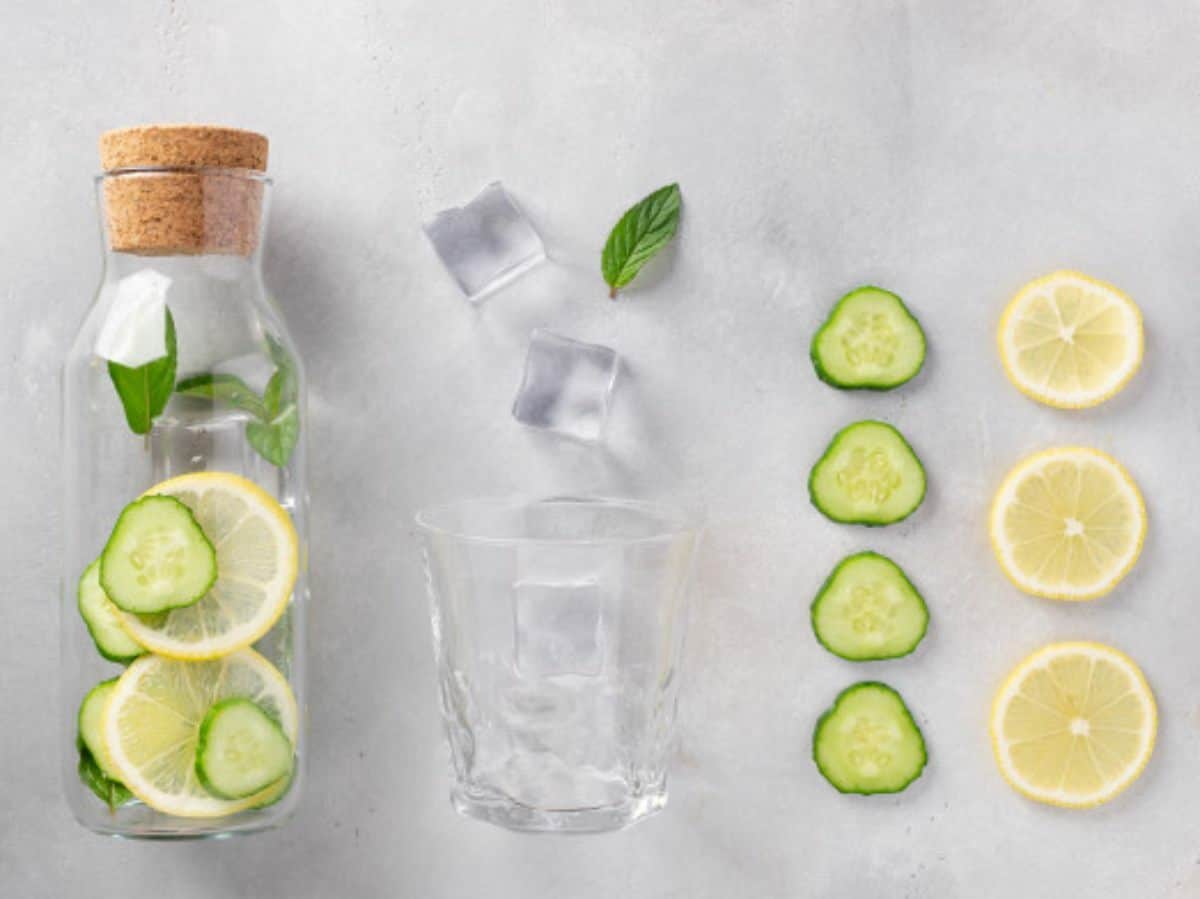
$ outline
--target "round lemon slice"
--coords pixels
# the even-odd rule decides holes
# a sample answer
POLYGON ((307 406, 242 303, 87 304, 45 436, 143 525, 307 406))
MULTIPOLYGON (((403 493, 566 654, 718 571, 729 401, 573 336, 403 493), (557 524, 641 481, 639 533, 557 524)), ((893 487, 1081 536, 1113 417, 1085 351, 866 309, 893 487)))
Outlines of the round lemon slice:
POLYGON ((1046 450, 1022 461, 1007 476, 994 499, 990 519, 991 540, 1000 565, 1016 586, 1032 595, 1059 600, 1089 600, 1106 594, 1129 572, 1140 554, 1148 524, 1142 496, 1132 478, 1116 460, 1097 450, 1079 447, 1065 447, 1046 450))
POLYGON ((1109 801, 1136 780, 1152 755, 1156 737, 1157 713, 1154 697, 1141 671, 1126 655, 1108 646, 1083 642, 1052 643, 1025 660, 1013 671, 996 696, 990 723, 994 750, 1002 774, 1012 787, 1033 800, 1066 807, 1089 807, 1109 801))
POLYGON ((161 812, 182 817, 205 818, 224 816, 273 801, 288 783, 273 784, 255 795, 235 800, 218 799, 207 792, 198 780, 194 766, 200 722, 215 702, 236 697, 252 700, 277 722, 294 747, 299 719, 296 701, 286 680, 264 657, 247 648, 221 659, 198 662, 180 661, 153 655, 140 656, 120 677, 105 708, 102 725, 103 740, 112 764, 121 781, 143 802, 161 812))
POLYGON ((1141 315, 1135 303, 1114 287, 1076 272, 1059 271, 1029 283, 1016 294, 1003 315, 998 334, 1000 355, 1008 378, 1021 391, 1035 400, 1060 408, 1083 408, 1097 405, 1117 393, 1132 377, 1141 364, 1144 340, 1141 315))
POLYGON ((137 643, 156 653, 177 659, 198 660, 216 658, 253 644, 275 624, 289 603, 298 568, 298 538, 290 517, 275 499, 251 481, 231 473, 197 472, 166 480, 147 491, 147 495, 170 495, 188 506, 217 553, 217 578, 210 590, 195 604, 150 616, 121 612, 121 625, 137 643))

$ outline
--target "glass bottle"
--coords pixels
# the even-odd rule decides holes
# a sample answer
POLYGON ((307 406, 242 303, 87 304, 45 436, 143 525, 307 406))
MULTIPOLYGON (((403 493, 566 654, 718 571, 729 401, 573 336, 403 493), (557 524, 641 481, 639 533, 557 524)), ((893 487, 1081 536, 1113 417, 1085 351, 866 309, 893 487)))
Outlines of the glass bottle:
MULTIPOLYGON (((267 139, 251 132, 204 126, 153 126, 106 133, 101 139, 102 174, 96 179, 104 248, 102 281, 65 362, 63 374, 64 567, 61 574, 61 739, 66 796, 78 821, 97 832, 130 837, 197 837, 258 830, 282 823, 296 806, 302 782, 307 582, 306 393, 303 369, 280 313, 262 284, 261 255, 270 182, 265 176, 267 139), (159 638, 165 631, 174 643, 126 663, 107 661, 81 613, 80 576, 104 549, 119 514, 132 501, 166 480, 194 472, 221 472, 219 499, 244 513, 237 497, 257 496, 285 534, 290 519, 296 541, 247 542, 252 527, 204 519, 194 493, 178 497, 194 511, 216 551, 217 582, 190 610, 184 609, 135 618, 159 638), (252 650, 282 676, 287 686, 264 668, 275 699, 249 696, 288 733, 293 749, 292 770, 253 800, 188 802, 187 795, 206 792, 187 763, 194 752, 202 704, 224 689, 252 650), (123 769, 110 757, 107 772, 81 738, 80 704, 96 683, 148 667, 154 659, 163 672, 182 671, 196 693, 165 756, 189 785, 176 787, 143 756, 123 769), (232 572, 246 572, 258 593, 211 627, 211 620, 179 636, 166 622, 209 614, 226 575, 225 599, 238 589, 232 572), (261 545, 291 547, 262 570, 244 568, 261 545), (122 790, 111 776, 137 763, 141 789, 122 790), (185 795, 158 801, 146 783, 185 795), (174 646, 194 647, 199 660, 182 661, 174 646)), ((103 744, 115 702, 106 702, 96 716, 103 744)), ((129 613, 110 608, 120 631, 136 636, 129 613)), ((168 739, 147 724, 139 745, 168 739)))

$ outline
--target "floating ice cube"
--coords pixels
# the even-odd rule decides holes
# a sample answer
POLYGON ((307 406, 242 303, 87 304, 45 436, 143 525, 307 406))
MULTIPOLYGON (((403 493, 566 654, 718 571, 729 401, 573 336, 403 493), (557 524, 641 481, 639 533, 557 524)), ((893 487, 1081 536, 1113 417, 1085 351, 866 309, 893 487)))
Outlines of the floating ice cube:
POLYGON ((566 582, 546 582, 520 581, 514 584, 515 658, 517 671, 524 677, 533 678, 570 674, 592 677, 600 674, 603 666, 603 640, 601 622, 601 589, 596 579, 566 582))
POLYGON ((513 407, 513 417, 527 426, 549 430, 584 441, 597 441, 601 436, 607 417, 619 363, 617 353, 608 347, 573 340, 543 329, 537 329, 532 333, 527 355, 524 376, 513 407))
POLYGON ((470 300, 477 301, 506 284, 546 258, 541 238, 499 182, 492 182, 464 206, 441 211, 423 224, 423 229, 445 267, 470 300))

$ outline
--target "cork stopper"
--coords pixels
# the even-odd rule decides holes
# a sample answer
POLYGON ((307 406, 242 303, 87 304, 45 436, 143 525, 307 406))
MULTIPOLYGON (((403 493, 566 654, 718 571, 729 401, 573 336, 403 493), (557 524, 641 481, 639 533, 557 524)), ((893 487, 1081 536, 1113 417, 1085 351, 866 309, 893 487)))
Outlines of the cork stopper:
POLYGON ((150 255, 187 254, 251 255, 257 248, 262 217, 263 181, 259 176, 267 169, 268 141, 264 135, 238 129, 203 125, 138 126, 107 132, 100 137, 100 159, 106 174, 103 183, 105 214, 110 243, 114 251, 150 255))

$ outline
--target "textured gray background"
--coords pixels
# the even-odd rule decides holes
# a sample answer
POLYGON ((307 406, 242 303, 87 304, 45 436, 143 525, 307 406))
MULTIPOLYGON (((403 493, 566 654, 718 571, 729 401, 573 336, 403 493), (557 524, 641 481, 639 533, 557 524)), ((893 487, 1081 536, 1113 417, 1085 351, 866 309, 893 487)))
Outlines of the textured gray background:
POLYGON ((0 309, 3 522, 0 529, 0 895, 537 897, 1200 896, 1200 631, 1194 495, 1200 455, 1200 295, 1200 7, 1191 2, 573 0, 569 2, 7 2, 0 6, 0 309), (113 842, 84 832, 61 802, 55 740, 58 365, 97 281, 99 260, 90 181, 102 128, 171 119, 226 122, 268 132, 277 187, 266 266, 310 367, 312 390, 313 610, 310 784, 299 813, 284 830, 231 842, 169 845, 113 842), (589 838, 522 837, 456 817, 449 807, 423 590, 410 519, 415 507, 464 494, 588 490, 691 500, 707 507, 712 532, 700 571, 671 804, 666 813, 623 833, 589 838), (1073 636, 1111 641, 1141 661, 1162 705, 1159 749, 1141 782, 1114 804, 1085 814, 1042 808, 1015 796, 995 772, 985 729, 989 699, 1006 670, 1045 640, 1073 636), (984 509, 999 478, 1024 452, 1072 440, 1114 451, 1141 481, 1153 521, 1143 560, 1117 593, 1091 606, 1067 607, 1023 597, 1005 583, 987 547, 984 509), (1147 364, 1121 397, 1089 413, 1058 413, 1025 400, 1002 378, 993 332, 1005 299, 1026 279, 1068 265, 1121 284, 1141 304, 1147 323, 1147 364), (888 679, 908 696, 931 744, 928 773, 903 796, 870 800, 835 795, 808 761, 811 723, 838 688, 864 674, 888 679), (904 662, 856 668, 820 651, 808 631, 807 600, 841 554, 868 545, 893 554, 923 587, 935 617, 926 645, 904 662), (866 414, 888 417, 908 433, 931 472, 930 498, 914 520, 879 533, 829 525, 807 505, 805 472, 835 427, 866 414), (616 347, 628 362, 606 451, 561 444, 517 427, 507 416, 530 327, 544 324, 616 347), (815 381, 806 342, 825 309, 843 290, 869 280, 902 292, 925 322, 932 350, 920 380, 891 396, 843 396, 815 381), (440 270, 416 223, 498 176, 511 186, 562 262, 472 310, 440 270), (626 202, 673 178, 683 184, 687 214, 676 249, 621 304, 607 303, 595 269, 604 233, 626 202))

